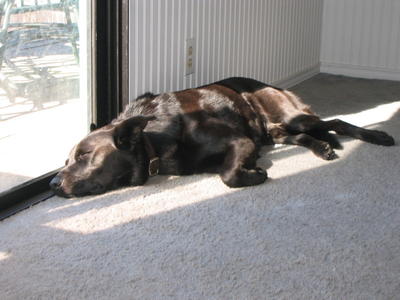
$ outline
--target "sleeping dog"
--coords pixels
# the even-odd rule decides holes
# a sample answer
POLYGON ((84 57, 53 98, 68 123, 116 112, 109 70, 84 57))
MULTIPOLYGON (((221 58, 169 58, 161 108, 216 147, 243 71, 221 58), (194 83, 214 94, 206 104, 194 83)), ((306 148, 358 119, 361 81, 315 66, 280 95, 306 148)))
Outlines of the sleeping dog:
POLYGON ((271 144, 288 144, 306 147, 319 157, 326 160, 331 160, 337 157, 333 149, 341 146, 332 131, 340 135, 344 135, 379 145, 389 146, 394 145, 394 139, 385 132, 360 128, 337 119, 324 122, 316 115, 292 92, 274 87, 252 79, 235 77, 227 79, 205 86, 176 92, 157 95, 146 93, 128 105, 122 113, 108 125, 93 131, 73 148, 64 168, 52 179, 50 186, 57 195, 68 197, 98 194, 123 186, 143 185, 149 177, 157 174, 186 175, 205 172, 218 173, 222 181, 230 187, 241 187, 262 184, 267 178, 266 171, 256 166, 260 146, 271 144))

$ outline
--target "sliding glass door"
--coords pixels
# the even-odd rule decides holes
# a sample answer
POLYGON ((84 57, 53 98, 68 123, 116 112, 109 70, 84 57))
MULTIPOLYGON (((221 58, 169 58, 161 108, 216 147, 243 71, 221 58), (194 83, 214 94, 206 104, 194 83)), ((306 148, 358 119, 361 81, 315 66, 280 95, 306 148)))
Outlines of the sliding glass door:
POLYGON ((66 158, 71 147, 88 132, 89 125, 92 120, 92 84, 93 14, 90 0, 0 0, 1 25, 0 30, 0 193, 61 167, 66 158))

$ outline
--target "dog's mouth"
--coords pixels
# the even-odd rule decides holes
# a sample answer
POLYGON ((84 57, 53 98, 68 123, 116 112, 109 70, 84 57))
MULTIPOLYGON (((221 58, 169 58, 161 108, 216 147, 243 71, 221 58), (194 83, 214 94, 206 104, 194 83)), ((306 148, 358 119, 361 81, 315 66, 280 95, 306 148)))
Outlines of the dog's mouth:
POLYGON ((104 193, 107 189, 105 186, 98 182, 82 181, 78 181, 72 184, 66 184, 64 180, 61 177, 57 176, 50 182, 50 187, 54 193, 58 196, 66 198, 81 197, 91 195, 95 195, 104 193))
POLYGON ((84 197, 85 196, 96 195, 104 193, 106 190, 106 189, 102 187, 100 188, 95 189, 97 190, 83 191, 65 192, 63 189, 53 190, 56 195, 61 197, 68 198, 84 197))
POLYGON ((127 186, 130 184, 130 180, 132 176, 132 172, 130 171, 126 171, 115 180, 112 185, 112 189, 117 189, 115 188, 127 186))

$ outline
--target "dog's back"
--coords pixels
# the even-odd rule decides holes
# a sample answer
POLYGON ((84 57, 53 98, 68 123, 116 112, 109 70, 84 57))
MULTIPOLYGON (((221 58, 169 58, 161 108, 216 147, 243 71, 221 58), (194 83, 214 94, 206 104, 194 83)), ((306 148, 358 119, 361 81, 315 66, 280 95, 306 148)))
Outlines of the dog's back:
POLYGON ((140 96, 128 106, 118 119, 125 119, 137 115, 156 115, 158 120, 150 123, 146 131, 168 131, 166 126, 168 122, 170 134, 178 134, 182 128, 177 128, 183 125, 192 126, 193 122, 199 123, 206 119, 212 119, 219 122, 225 122, 229 126, 250 137, 261 144, 271 144, 271 133, 275 132, 277 128, 282 128, 294 118, 302 114, 313 115, 312 110, 295 95, 289 91, 263 83, 254 79, 239 77, 234 77, 219 81, 215 83, 199 87, 175 92, 156 95, 149 93, 140 96))

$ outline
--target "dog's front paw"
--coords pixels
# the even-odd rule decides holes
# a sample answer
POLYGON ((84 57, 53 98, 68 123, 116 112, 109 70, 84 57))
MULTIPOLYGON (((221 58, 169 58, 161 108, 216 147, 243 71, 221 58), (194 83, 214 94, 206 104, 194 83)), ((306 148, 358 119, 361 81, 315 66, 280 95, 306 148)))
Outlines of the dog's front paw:
POLYGON ((254 169, 247 170, 246 176, 245 174, 244 177, 246 177, 248 185, 257 185, 262 183, 266 181, 268 177, 267 173, 265 170, 258 167, 257 167, 254 169))
POLYGON ((265 182, 268 177, 267 172, 264 170, 258 167, 257 167, 253 169, 241 169, 236 171, 234 176, 229 177, 221 176, 222 179, 224 183, 230 187, 240 187, 256 185, 260 184, 264 182, 265 182))

